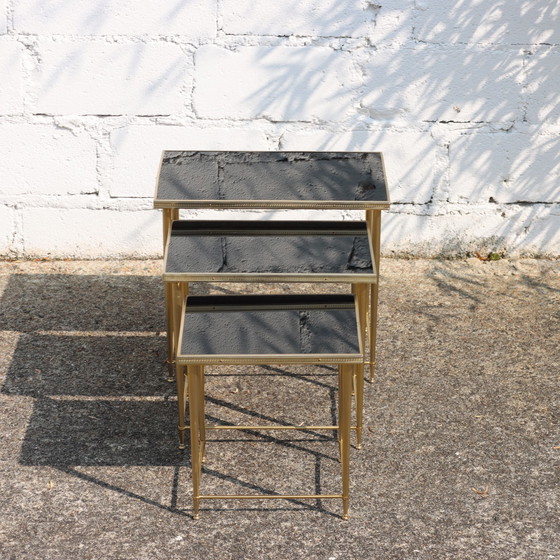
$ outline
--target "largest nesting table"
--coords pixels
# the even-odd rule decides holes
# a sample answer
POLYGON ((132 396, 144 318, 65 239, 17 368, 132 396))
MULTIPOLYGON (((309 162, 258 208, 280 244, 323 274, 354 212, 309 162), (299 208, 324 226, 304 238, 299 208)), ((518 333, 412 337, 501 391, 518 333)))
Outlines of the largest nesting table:
POLYGON ((169 377, 173 380, 182 302, 187 293, 189 283, 194 281, 217 282, 338 282, 351 284, 357 298, 362 325, 367 325, 369 379, 373 380, 375 364, 381 220, 381 210, 389 208, 390 202, 382 154, 377 152, 278 152, 234 151, 166 151, 162 154, 153 207, 163 210, 163 235, 165 255, 164 275, 167 317, 169 377), (235 221, 178 220, 180 209, 240 209, 363 210, 365 219, 359 221, 269 221, 245 220, 235 221))

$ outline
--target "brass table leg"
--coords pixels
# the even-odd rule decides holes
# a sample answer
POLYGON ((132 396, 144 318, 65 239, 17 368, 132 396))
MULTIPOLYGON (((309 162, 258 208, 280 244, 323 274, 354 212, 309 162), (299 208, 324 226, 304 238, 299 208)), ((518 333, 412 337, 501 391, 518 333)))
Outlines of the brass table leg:
POLYGON ((339 366, 341 377, 341 383, 339 389, 339 432, 341 456, 342 483, 343 519, 348 519, 349 515, 349 471, 350 449, 351 400, 352 380, 354 373, 354 366, 346 364, 339 366))
POLYGON ((166 363, 168 368, 168 381, 173 382, 175 375, 175 353, 174 322, 175 322, 174 315, 174 300, 173 287, 171 283, 166 282, 164 285, 165 295, 166 317, 167 340, 168 352, 166 363))
POLYGON ((179 449, 184 450, 185 448, 185 432, 187 428, 185 422, 186 400, 187 402, 186 387, 186 370, 185 366, 177 366, 176 370, 177 384, 178 411, 179 419, 178 429, 179 431, 179 449))
MULTIPOLYGON (((356 399, 356 447, 361 450, 361 439, 363 423, 363 403, 364 381, 364 366, 354 368, 353 382, 356 399)), ((366 335, 367 315, 368 306, 370 297, 369 296, 368 284, 362 283, 353 286, 353 290, 357 299, 358 317, 358 324, 362 338, 365 342, 366 335)))
POLYGON ((380 210, 366 210, 366 219, 371 237, 371 241, 373 250, 377 279, 376 283, 372 284, 370 292, 370 307, 369 342, 370 353, 369 368, 369 381, 373 382, 375 371, 376 343, 377 327, 378 305, 379 276, 380 256, 381 213, 380 210))
MULTIPOLYGON (((341 462, 342 460, 342 456, 343 452, 342 445, 342 437, 340 423, 340 410, 339 411, 339 418, 338 423, 337 432, 339 447, 339 456, 341 462)), ((338 369, 338 386, 339 410, 340 408, 340 402, 341 396, 340 391, 342 386, 343 372, 343 366, 339 364, 338 369)))
MULTIPOLYGON (((174 343, 172 339, 173 335, 174 322, 173 311, 173 296, 169 285, 165 282, 165 288, 166 324, 168 343, 168 354, 166 362, 168 369, 168 381, 173 382, 175 378, 175 352, 174 343)), ((165 253, 171 230, 172 222, 179 219, 179 209, 163 209, 163 247, 165 253)))
POLYGON ((188 293, 188 283, 170 282, 165 282, 166 296, 168 339, 168 360, 167 360, 169 371, 168 381, 172 382, 174 379, 174 374, 173 369, 175 365, 175 358, 177 350, 179 346, 179 335, 183 303, 188 293))
POLYGON ((355 378, 357 382, 356 393, 356 445, 357 449, 362 449, 362 443, 363 417, 363 403, 364 381, 364 364, 355 365, 355 378))
POLYGON ((199 397, 199 422, 201 445, 201 462, 204 463, 206 459, 206 431, 205 408, 205 378, 204 365, 196 366, 199 368, 200 384, 201 391, 199 397))
POLYGON ((200 402, 204 397, 201 393, 201 374, 202 368, 199 366, 187 366, 187 371, 188 385, 190 389, 189 410, 191 447, 192 481, 193 485, 193 518, 198 520, 199 516, 200 490, 201 468, 202 468, 200 439, 201 435, 200 418, 200 402))

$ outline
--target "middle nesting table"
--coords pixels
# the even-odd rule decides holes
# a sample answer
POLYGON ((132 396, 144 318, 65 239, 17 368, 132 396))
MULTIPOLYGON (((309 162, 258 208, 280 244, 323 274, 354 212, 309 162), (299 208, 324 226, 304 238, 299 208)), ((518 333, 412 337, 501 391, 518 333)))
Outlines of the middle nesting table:
MULTIPOLYGON (((370 287, 377 282, 377 277, 368 223, 361 221, 256 221, 238 220, 228 221, 178 220, 173 222, 165 249, 163 278, 169 289, 168 314, 173 326, 169 344, 170 357, 177 354, 181 310, 190 282, 297 283, 348 283, 356 297, 362 339, 365 340, 370 287)), ((361 428, 363 398, 363 374, 355 378, 357 422, 361 428)))

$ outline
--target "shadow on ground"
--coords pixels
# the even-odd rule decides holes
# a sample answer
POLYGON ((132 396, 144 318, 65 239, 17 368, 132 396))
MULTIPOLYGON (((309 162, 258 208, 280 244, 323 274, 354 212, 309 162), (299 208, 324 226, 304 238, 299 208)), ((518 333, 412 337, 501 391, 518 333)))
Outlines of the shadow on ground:
MULTIPOLYGON (((340 521, 337 501, 218 502, 206 504, 199 521, 191 520, 190 459, 177 450, 175 389, 165 381, 166 344, 161 283, 156 263, 116 263, 109 269, 102 263, 5 263, 0 270, 0 417, 3 440, 0 450, 1 524, 2 558, 96 558, 102 549, 104 558, 492 558, 558 558, 560 526, 559 465, 560 279, 557 264, 390 261, 383 262, 377 380, 366 388, 366 423, 364 450, 352 450, 351 521, 340 521)), ((202 484, 208 493, 338 492, 337 444, 332 434, 310 430, 295 434, 244 432, 212 432, 202 484)), ((336 372, 331 368, 227 368, 208 370, 207 420, 216 424, 287 423, 334 424, 336 407, 336 372)), ((213 286, 213 290, 232 291, 235 285, 213 286)))

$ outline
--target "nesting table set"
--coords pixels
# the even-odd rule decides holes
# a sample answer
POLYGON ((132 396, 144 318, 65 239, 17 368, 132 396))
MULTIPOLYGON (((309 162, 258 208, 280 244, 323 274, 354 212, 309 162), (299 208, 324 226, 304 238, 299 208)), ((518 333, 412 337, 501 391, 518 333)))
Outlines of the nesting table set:
POLYGON ((198 519, 200 499, 279 499, 335 498, 343 501, 343 518, 348 519, 350 436, 355 431, 357 448, 361 446, 364 365, 371 381, 374 375, 378 292, 381 210, 390 206, 382 155, 374 152, 233 152, 165 151, 162 156, 153 207, 163 209, 164 274, 167 319, 169 379, 177 379, 179 447, 185 449, 185 431, 189 429, 192 465, 194 517, 198 519), (226 426, 205 426, 204 367, 212 365, 242 365, 325 364, 338 366, 338 423, 334 426, 227 426, 227 429, 322 429, 338 431, 343 488, 340 494, 288 495, 206 495, 200 493, 202 467, 206 454, 206 431, 226 426), (179 209, 348 209, 365 211, 364 221, 246 220, 181 220, 179 209), (348 283, 349 294, 237 295, 189 296, 190 282, 283 283, 348 283), (353 392, 355 396, 355 426, 351 425, 353 392), (189 421, 186 425, 187 402, 189 421))

